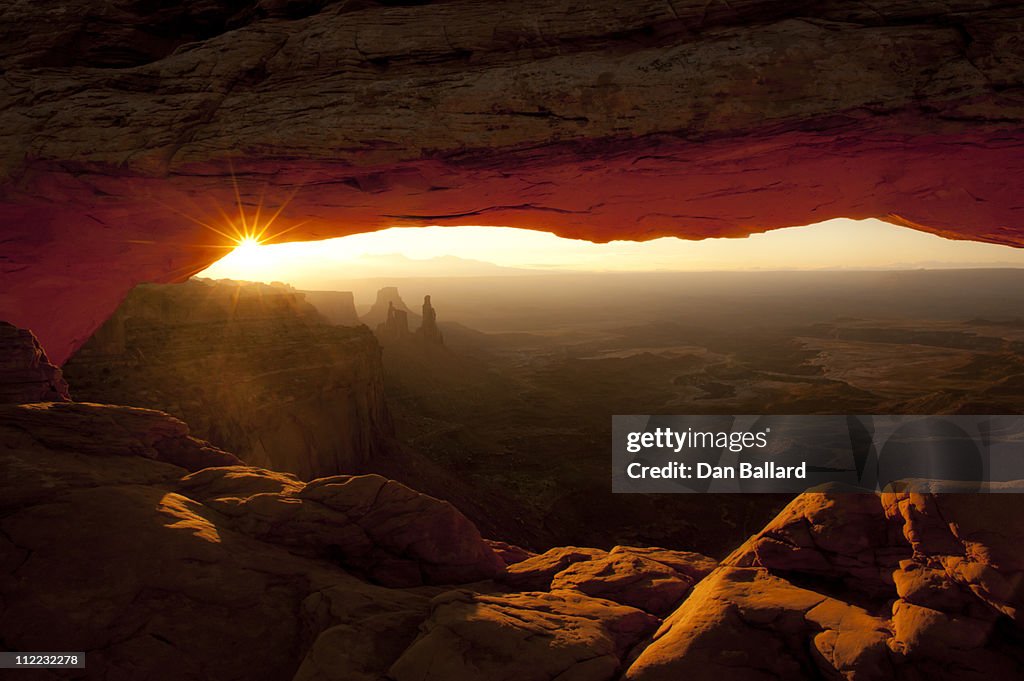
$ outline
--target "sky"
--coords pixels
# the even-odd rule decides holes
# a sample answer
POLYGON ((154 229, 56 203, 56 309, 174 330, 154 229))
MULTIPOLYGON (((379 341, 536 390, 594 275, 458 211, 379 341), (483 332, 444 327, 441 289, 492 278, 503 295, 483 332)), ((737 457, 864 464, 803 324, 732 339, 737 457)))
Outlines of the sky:
POLYGON ((604 244, 562 238, 546 232, 498 227, 415 227, 395 228, 322 241, 244 246, 234 250, 198 276, 271 282, 284 281, 302 288, 326 287, 333 279, 426 276, 518 275, 538 271, 676 271, 890 269, 996 267, 1024 267, 1024 249, 965 241, 955 241, 875 220, 836 219, 814 225, 781 229, 740 239, 707 239, 702 241, 662 238, 646 242, 616 241, 604 244))

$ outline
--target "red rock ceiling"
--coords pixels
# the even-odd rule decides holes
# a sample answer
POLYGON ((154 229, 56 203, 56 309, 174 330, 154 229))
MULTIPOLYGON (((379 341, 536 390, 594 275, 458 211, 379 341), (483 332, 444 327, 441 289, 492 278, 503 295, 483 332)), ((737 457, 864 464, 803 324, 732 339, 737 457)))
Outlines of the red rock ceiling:
POLYGON ((264 193, 269 208, 291 199, 278 221, 290 240, 322 238, 402 224, 484 224, 529 227, 587 239, 730 236, 838 217, 877 217, 950 236, 1024 246, 1024 122, 1024 10, 1017 2, 770 2, 766 0, 593 2, 457 0, 437 3, 290 1, 185 2, 154 11, 146 2, 19 2, 0 11, 0 318, 34 330, 57 362, 63 362, 138 281, 175 281, 222 256, 226 240, 193 220, 226 226, 218 207, 234 215, 233 173, 251 213, 264 193))

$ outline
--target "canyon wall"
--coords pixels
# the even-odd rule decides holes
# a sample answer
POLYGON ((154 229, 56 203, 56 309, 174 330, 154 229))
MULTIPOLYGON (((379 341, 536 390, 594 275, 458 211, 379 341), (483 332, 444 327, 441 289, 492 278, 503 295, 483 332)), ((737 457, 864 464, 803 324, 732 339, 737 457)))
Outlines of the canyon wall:
POLYGON ((175 7, 73 0, 58 12, 47 3, 9 3, 0 10, 0 218, 5 230, 0 263, 0 317, 35 330, 59 365, 91 335, 135 283, 181 281, 227 252, 232 230, 283 209, 268 237, 315 239, 398 225, 481 224, 527 227, 593 240, 734 236, 837 217, 876 217, 947 236, 1022 246, 1021 195, 1009 179, 1023 174, 1024 11, 1019 3, 996 0, 827 2, 665 0, 575 3, 568 0, 511 2, 234 2, 215 7, 196 0, 175 7))
POLYGON ((383 455, 392 430, 385 402, 380 346, 367 328, 328 325, 300 293, 287 287, 229 282, 193 281, 178 285, 139 285, 100 330, 65 366, 66 373, 79 390, 75 397, 82 401, 135 405, 163 410, 188 422, 197 435, 237 454, 247 463, 294 473, 303 479, 364 470, 369 462, 383 455))

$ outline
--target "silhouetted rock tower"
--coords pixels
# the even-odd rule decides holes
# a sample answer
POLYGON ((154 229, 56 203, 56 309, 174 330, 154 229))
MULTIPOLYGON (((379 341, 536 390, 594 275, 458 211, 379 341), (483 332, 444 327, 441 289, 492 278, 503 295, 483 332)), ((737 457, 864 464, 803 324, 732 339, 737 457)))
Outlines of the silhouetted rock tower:
POLYGON ((430 295, 425 295, 422 310, 422 323, 417 333, 426 341, 434 344, 443 345, 443 337, 437 325, 437 315, 436 310, 432 307, 430 295))
POLYGON ((401 310, 395 307, 393 302, 389 302, 386 320, 377 327, 377 335, 383 341, 401 341, 411 336, 408 324, 408 315, 405 310, 401 310))

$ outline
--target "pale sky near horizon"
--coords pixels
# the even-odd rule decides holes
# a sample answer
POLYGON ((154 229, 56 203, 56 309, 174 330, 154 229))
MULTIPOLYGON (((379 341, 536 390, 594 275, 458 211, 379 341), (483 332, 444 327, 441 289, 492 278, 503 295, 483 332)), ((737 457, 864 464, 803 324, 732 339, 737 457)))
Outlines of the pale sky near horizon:
POLYGON ((561 238, 546 232, 498 227, 414 227, 396 228, 315 242, 299 242, 238 248, 198 276, 259 281, 284 281, 306 289, 324 285, 324 277, 338 278, 340 273, 350 272, 353 278, 420 276, 448 276, 462 274, 501 274, 499 270, 485 266, 437 267, 429 262, 409 263, 401 258, 384 258, 395 254, 416 262, 449 256, 511 268, 538 269, 542 271, 666 271, 888 269, 999 267, 1024 267, 1024 249, 966 241, 955 241, 875 220, 836 219, 814 225, 781 229, 740 239, 707 239, 702 241, 662 238, 646 242, 617 241, 605 244, 561 238))

